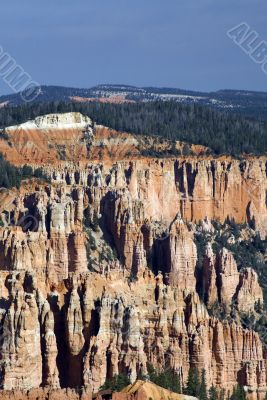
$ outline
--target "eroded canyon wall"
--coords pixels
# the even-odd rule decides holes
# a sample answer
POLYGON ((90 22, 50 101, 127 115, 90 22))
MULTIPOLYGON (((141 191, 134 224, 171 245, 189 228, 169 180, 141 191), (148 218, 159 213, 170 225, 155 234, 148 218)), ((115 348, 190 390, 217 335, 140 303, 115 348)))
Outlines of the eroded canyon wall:
MULTIPOLYGON (((217 302, 230 309, 234 300, 239 313, 253 311, 256 304, 263 304, 263 296, 256 272, 247 264, 238 269, 233 253, 225 249, 215 254, 210 243, 205 249, 201 277, 197 275, 198 252, 194 237, 196 222, 202 220, 203 229, 209 230, 209 220, 223 221, 227 218, 233 218, 238 222, 248 222, 265 237, 267 228, 266 191, 266 159, 262 158, 241 161, 228 158, 148 159, 136 154, 130 161, 122 151, 120 160, 116 150, 126 136, 114 138, 114 131, 100 130, 105 139, 107 159, 100 160, 95 149, 102 146, 90 121, 86 121, 86 127, 80 145, 87 148, 79 162, 63 161, 32 163, 33 167, 41 166, 52 182, 25 182, 21 188, 1 192, 1 204, 2 226, 0 230, 1 308, 0 375, 1 387, 5 389, 27 389, 47 386, 56 388, 84 386, 88 391, 96 391, 112 375, 125 372, 133 382, 137 377, 146 375, 149 364, 160 370, 169 366, 179 375, 184 386, 187 379, 189 368, 193 366, 207 371, 207 383, 230 389, 238 382, 253 391, 266 389, 266 354, 258 334, 242 327, 239 320, 218 320, 207 311, 217 302), (203 289, 202 298, 197 288, 199 283, 203 289), (88 161, 88 154, 93 154, 92 161, 88 161)), ((42 134, 35 126, 35 138, 42 134)), ((71 126, 71 141, 75 137, 71 126)), ((58 128, 54 128, 54 141, 58 128)), ((65 138, 67 133, 60 131, 65 138)))

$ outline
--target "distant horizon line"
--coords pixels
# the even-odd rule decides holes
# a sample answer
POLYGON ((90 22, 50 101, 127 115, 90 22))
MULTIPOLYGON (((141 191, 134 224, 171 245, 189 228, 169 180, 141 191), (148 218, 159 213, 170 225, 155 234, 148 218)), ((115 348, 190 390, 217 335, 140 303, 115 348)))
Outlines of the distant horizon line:
MULTIPOLYGON (((56 84, 42 84, 37 87, 44 88, 52 88, 50 87, 66 89, 83 90, 88 90, 99 87, 115 87, 119 88, 123 87, 127 88, 146 89, 171 90, 175 90, 185 92, 192 92, 196 93, 207 94, 223 92, 233 92, 256 93, 262 93, 267 94, 267 91, 252 90, 248 89, 230 88, 214 90, 209 91, 205 91, 194 89, 186 89, 178 87, 170 86, 137 86, 132 84, 106 83, 97 84, 87 87, 82 87, 68 86, 56 84)), ((12 93, 1 94, 0 92, 0 97, 8 97, 20 94, 22 92, 16 92, 12 93)))

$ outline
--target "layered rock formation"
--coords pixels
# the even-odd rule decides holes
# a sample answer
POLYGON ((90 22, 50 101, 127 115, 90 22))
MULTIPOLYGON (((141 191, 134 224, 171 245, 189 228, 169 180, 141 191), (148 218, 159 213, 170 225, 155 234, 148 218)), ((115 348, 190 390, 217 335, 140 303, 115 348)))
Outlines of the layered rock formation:
POLYGON ((255 391, 266 391, 266 354, 258 334, 241 326, 238 320, 218 320, 207 311, 216 303, 223 304, 228 309, 235 305, 237 312, 253 312, 256 303, 264 303, 256 272, 247 264, 239 271, 233 254, 224 248, 214 254, 211 243, 207 246, 202 264, 198 265, 198 251, 194 240, 195 222, 203 219, 201 228, 207 232, 212 228, 207 218, 223 221, 229 216, 239 222, 253 222, 261 235, 265 236, 267 212, 265 200, 266 180, 265 159, 249 159, 244 161, 195 157, 191 159, 143 159, 133 136, 115 133, 105 128, 93 126, 91 120, 77 116, 49 116, 30 124, 7 130, 14 148, 1 140, 0 147, 11 161, 19 154, 17 164, 31 163, 34 168, 41 166, 52 182, 25 182, 20 189, 0 192, 2 226, 0 230, 1 307, 0 384, 3 389, 26 389, 42 387, 84 387, 89 392, 98 390, 108 377, 120 373, 126 373, 132 381, 147 373, 149 364, 160 370, 169 367, 175 371, 185 386, 190 366, 207 371, 207 382, 229 390, 238 382, 255 391), (40 139, 42 143, 35 158, 33 148, 40 139), (132 161, 126 155, 132 148, 135 152, 132 161), (49 142, 53 146, 54 156, 47 151, 49 142), (59 159, 60 152, 65 154, 66 161, 59 159))
POLYGON ((231 388, 237 380, 253 389, 265 387, 266 372, 263 348, 258 336, 255 332, 246 330, 234 323, 221 322, 209 316, 204 304, 200 300, 197 293, 163 284, 161 275, 154 277, 151 272, 145 271, 135 283, 128 283, 115 271, 106 278, 90 273, 67 281, 63 287, 48 291, 47 296, 48 300, 42 304, 42 293, 31 286, 35 278, 30 274, 22 280, 14 272, 8 280, 16 280, 17 291, 16 298, 12 300, 13 289, 6 298, 7 310, 3 317, 3 340, 1 349, 3 374, 2 383, 4 389, 37 387, 42 384, 57 387, 60 375, 64 386, 63 374, 68 385, 74 387, 83 385, 95 391, 105 382, 107 376, 123 372, 128 374, 132 381, 142 374, 147 374, 147 367, 150 363, 160 370, 167 364, 179 374, 185 385, 189 368, 189 362, 197 367, 207 369, 207 384, 215 383, 222 387, 231 388), (62 324, 58 332, 54 327, 53 316, 58 324, 62 324), (64 341, 64 346, 56 341, 56 337, 64 341), (27 280, 31 280, 31 285, 26 288, 27 280), (53 314, 56 305, 57 312, 53 314), (9 329, 15 325, 15 330, 9 329))
POLYGON ((203 261, 203 275, 201 279, 203 283, 204 298, 207 305, 210 307, 217 302, 223 303, 229 309, 234 302, 240 312, 246 312, 253 311, 256 304, 263 304, 263 293, 258 281, 258 274, 251 268, 244 267, 239 273, 233 254, 228 249, 224 248, 219 252, 216 259, 210 244, 208 244, 203 261))

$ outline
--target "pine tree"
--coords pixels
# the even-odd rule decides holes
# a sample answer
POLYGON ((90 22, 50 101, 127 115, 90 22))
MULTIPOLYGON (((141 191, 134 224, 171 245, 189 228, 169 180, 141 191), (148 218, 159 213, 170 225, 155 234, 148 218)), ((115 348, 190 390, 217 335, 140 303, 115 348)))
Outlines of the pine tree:
POLYGON ((209 400, 218 400, 218 393, 216 387, 213 385, 212 385, 209 390, 209 400))
POLYGON ((232 395, 230 399, 233 400, 246 400, 246 393, 243 386, 239 385, 238 385, 234 387, 232 395))
POLYGON ((89 228, 90 226, 90 208, 88 205, 84 210, 84 214, 83 223, 86 228, 89 228))
POLYGON ((205 369, 202 369, 201 374, 201 378, 199 390, 199 400, 206 400, 208 399, 207 390, 206 377, 206 373, 205 369))
POLYGON ((99 230, 99 222, 97 213, 94 209, 92 221, 91 226, 92 224, 92 229, 96 232, 100 231, 99 230))
POLYGON ((153 366, 149 365, 148 367, 148 371, 150 379, 150 381, 156 384, 157 385, 176 393, 182 393, 180 380, 180 376, 178 375, 169 368, 165 368, 164 370, 160 372, 156 372, 153 366))
POLYGON ((226 392, 225 394, 225 389, 221 389, 219 395, 219 400, 225 400, 225 396, 226 392))
POLYGON ((196 368, 194 367, 190 367, 189 372, 186 389, 186 394, 191 396, 195 396, 198 397, 199 395, 199 391, 200 385, 198 372, 196 368))
POLYGON ((118 392, 127 386, 131 383, 130 380, 127 375, 123 374, 118 374, 120 375, 116 375, 109 379, 107 379, 105 383, 100 388, 100 390, 107 390, 109 389, 113 391, 114 392, 118 392))

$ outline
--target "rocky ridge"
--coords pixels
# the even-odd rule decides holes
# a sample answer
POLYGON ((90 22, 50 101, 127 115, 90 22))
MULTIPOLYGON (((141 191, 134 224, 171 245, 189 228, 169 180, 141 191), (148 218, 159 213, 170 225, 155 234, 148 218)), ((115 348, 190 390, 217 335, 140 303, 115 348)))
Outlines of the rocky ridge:
MULTIPOLYGON (((42 166, 52 183, 26 181, 19 190, 1 191, 0 264, 1 309, 0 374, 1 388, 7 390, 15 389, 83 387, 88 391, 97 391, 107 378, 119 373, 126 373, 133 383, 140 375, 147 375, 147 368, 151 364, 158 370, 168 366, 179 375, 184 386, 191 366, 207 370, 207 382, 230 390, 237 382, 248 387, 251 392, 266 391, 266 353, 258 333, 241 326, 239 320, 219 320, 210 314, 209 309, 214 303, 223 303, 229 310, 234 300, 237 305, 237 312, 253 312, 256 304, 263 304, 263 295, 256 272, 247 264, 239 271, 233 254, 225 248, 215 253, 211 244, 206 246, 201 275, 197 276, 198 252, 194 237, 197 222, 202 221, 203 230, 213 229, 209 220, 223 221, 227 218, 252 224, 264 239, 266 232, 266 158, 239 160, 198 156, 156 159, 143 157, 133 137, 111 131, 103 127, 94 127, 92 122, 86 119, 86 127, 61 125, 61 116, 53 117, 52 127, 47 118, 33 129, 32 124, 7 130, 12 140, 12 146, 1 139, 0 147, 11 162, 15 157, 17 165, 24 165, 41 142, 35 157, 31 158, 31 166, 42 166), (52 141, 57 156, 47 156, 48 139, 52 141), (67 160, 58 160, 58 149, 64 150, 67 160), (103 244, 114 252, 99 250, 103 244), (132 150, 136 153, 132 158, 125 155, 132 150), (196 288, 200 286, 204 289, 201 294, 196 288)), ((69 115, 62 120, 72 123, 69 115)))

